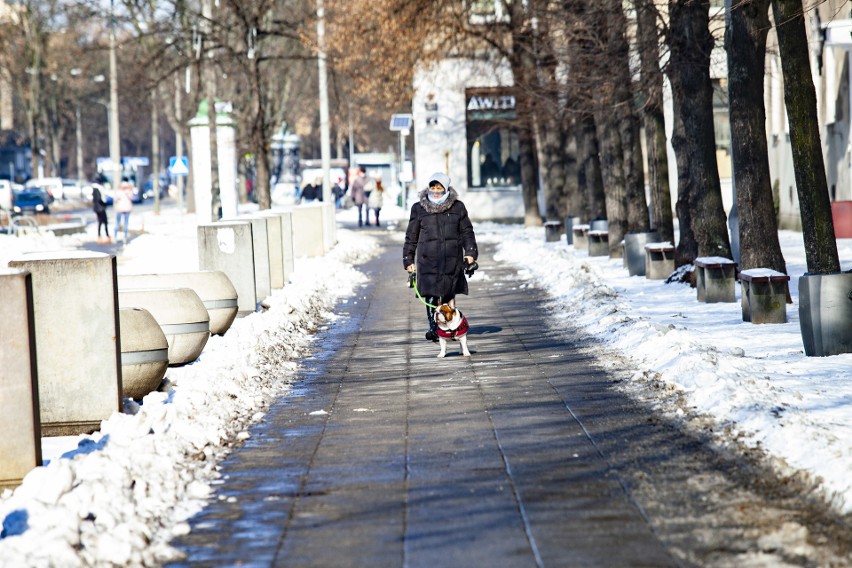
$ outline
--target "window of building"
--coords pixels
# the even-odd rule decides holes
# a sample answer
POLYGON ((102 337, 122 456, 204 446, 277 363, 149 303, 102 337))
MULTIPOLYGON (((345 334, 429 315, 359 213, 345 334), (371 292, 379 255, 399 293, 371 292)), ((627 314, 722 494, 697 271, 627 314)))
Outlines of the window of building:
POLYGON ((468 187, 472 189, 491 187, 512 187, 520 185, 519 143, 515 124, 516 114, 516 99, 510 88, 496 88, 492 89, 466 89, 466 118, 468 187))

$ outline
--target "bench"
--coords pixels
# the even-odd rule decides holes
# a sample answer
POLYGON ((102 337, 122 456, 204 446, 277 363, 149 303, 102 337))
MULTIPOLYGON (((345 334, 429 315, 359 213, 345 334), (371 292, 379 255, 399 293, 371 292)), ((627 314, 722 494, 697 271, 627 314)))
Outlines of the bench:
POLYGON ((590 224, 579 224, 572 227, 572 235, 573 245, 575 250, 587 250, 588 246, 588 233, 590 229, 590 224))
POLYGON ((646 266, 645 273, 646 279, 664 280, 675 270, 674 254, 675 248, 673 244, 669 242, 657 242, 644 244, 646 266))
POLYGON ((693 261, 696 277, 697 298, 699 302, 709 303, 728 302, 736 302, 735 290, 737 265, 733 260, 722 257, 699 257, 693 261))
POLYGON ((742 296, 741 300, 743 321, 759 324, 768 323, 787 323, 786 304, 790 276, 774 270, 765 268, 755 268, 741 271, 739 277, 742 288, 742 296))
POLYGON ((544 223, 545 233, 546 242, 557 242, 561 240, 563 229, 563 225, 561 221, 548 221, 544 223))
POLYGON ((590 230, 587 234, 588 242, 588 252, 589 256, 609 256, 608 230, 590 230))

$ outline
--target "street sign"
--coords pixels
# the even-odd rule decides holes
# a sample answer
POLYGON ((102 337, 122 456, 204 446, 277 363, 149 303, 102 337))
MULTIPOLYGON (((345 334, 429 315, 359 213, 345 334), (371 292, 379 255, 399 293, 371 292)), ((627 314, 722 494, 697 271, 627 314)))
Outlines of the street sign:
POLYGON ((170 157, 168 170, 171 175, 178 176, 186 176, 189 174, 188 163, 188 159, 186 156, 182 156, 178 157, 173 156, 170 157))

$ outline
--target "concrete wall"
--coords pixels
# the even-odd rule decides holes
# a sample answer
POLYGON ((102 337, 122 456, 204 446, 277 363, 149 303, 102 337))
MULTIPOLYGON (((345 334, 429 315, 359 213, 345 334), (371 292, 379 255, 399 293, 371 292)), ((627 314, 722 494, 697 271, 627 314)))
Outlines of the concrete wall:
POLYGON ((67 251, 24 255, 10 262, 9 266, 31 271, 32 278, 38 375, 39 401, 43 435, 73 435, 92 432, 115 411, 120 411, 122 390, 116 268, 116 256, 84 251, 67 251))
POLYGON ((325 236, 325 227, 324 210, 321 204, 309 204, 297 206, 292 209, 294 244, 294 253, 297 258, 323 256, 325 252, 324 240, 325 236))
POLYGON ((0 399, 2 403, 0 410, 0 456, 0 489, 17 485, 28 471, 42 464, 34 318, 33 309, 32 283, 30 273, 22 270, 1 268, 0 276, 0 319, 3 323, 3 332, 0 336, 0 367, 3 371, 0 375, 0 399))
POLYGON ((204 270, 219 270, 225 273, 231 281, 237 291, 239 308, 238 317, 243 317, 256 311, 257 301, 252 233, 252 225, 247 221, 222 221, 215 223, 198 225, 198 241, 199 269, 204 270))

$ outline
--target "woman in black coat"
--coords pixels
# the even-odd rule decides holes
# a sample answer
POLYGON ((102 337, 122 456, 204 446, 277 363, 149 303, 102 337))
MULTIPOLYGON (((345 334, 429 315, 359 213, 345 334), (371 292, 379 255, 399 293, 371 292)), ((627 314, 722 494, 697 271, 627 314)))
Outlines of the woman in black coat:
MULTIPOLYGON (((428 188, 419 193, 419 202, 412 206, 403 249, 403 263, 408 272, 416 272, 417 289, 428 304, 436 305, 447 302, 458 294, 468 294, 468 288, 464 273, 466 265, 475 262, 478 252, 474 231, 465 206, 460 200, 447 175, 439 172, 429 178, 428 188)), ((429 320, 429 330, 426 334, 426 339, 437 341, 436 324, 434 318, 435 309, 427 305, 427 316, 429 320)))

